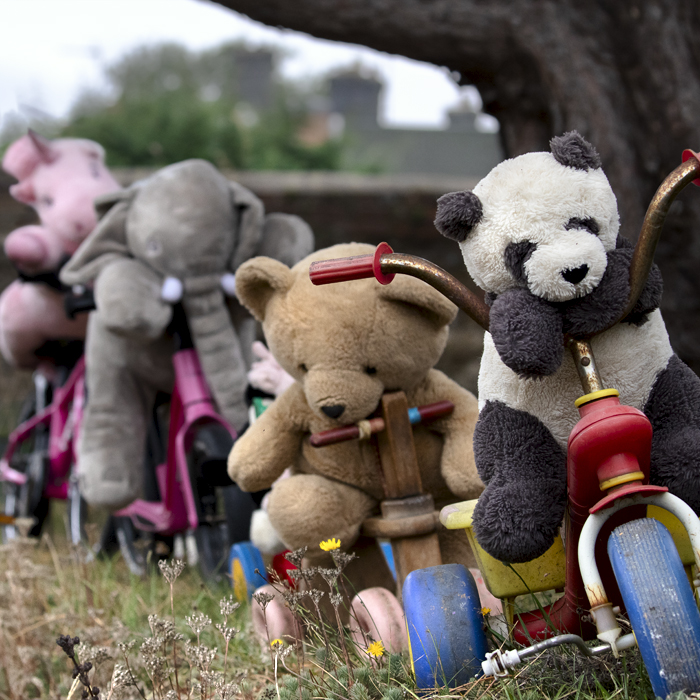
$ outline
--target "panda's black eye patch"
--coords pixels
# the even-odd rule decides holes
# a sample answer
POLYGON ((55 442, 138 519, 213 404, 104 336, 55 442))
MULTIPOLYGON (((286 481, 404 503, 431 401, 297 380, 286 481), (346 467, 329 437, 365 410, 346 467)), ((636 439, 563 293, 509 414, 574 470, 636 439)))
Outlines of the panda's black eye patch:
POLYGON ((580 229, 586 230, 595 235, 599 235, 600 228, 599 224, 594 219, 589 217, 587 218, 572 217, 565 225, 565 230, 580 229))
POLYGON ((529 259, 538 246, 534 243, 529 241, 524 241, 516 243, 510 243, 505 250, 504 255, 504 261, 507 268, 517 282, 526 286, 528 282, 526 273, 524 269, 524 265, 529 259))

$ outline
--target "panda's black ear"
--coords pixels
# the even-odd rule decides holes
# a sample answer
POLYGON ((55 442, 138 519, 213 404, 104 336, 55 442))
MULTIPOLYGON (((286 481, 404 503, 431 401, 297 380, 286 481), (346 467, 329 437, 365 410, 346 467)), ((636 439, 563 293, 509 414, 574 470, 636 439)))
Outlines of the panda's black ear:
POLYGON ((472 191, 465 191, 445 194, 438 199, 437 213, 434 223, 438 231, 445 236, 458 242, 464 242, 471 230, 483 219, 483 209, 482 204, 478 197, 472 191))
POLYGON ((550 142, 550 150, 555 159, 562 165, 585 171, 589 169, 598 169, 602 165, 600 157, 595 148, 581 136, 579 132, 575 131, 571 131, 560 136, 552 138, 550 142))

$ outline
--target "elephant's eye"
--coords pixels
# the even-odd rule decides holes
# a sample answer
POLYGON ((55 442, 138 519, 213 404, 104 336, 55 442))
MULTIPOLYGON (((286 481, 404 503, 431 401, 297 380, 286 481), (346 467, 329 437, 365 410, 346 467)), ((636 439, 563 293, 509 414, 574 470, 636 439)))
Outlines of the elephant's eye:
POLYGON ((151 256, 155 256, 160 254, 162 250, 162 247, 159 241, 152 239, 146 243, 146 251, 147 255, 151 256))
POLYGON ((308 370, 307 366, 303 363, 302 362, 299 366, 299 369, 303 372, 307 372, 308 370))
POLYGON ((377 373, 377 369, 375 367, 367 366, 364 369, 365 373, 369 375, 373 375, 377 373))
POLYGON ((42 196, 39 201, 39 205, 49 207, 53 206, 54 202, 53 198, 49 196, 42 196))

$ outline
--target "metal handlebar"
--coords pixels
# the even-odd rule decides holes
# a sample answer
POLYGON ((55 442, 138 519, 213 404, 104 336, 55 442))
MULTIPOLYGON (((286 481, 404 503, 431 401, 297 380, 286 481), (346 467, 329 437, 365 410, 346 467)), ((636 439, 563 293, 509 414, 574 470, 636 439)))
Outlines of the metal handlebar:
MULTIPOLYGON (((309 274, 312 282, 317 285, 374 277, 383 284, 388 284, 397 273, 409 275, 425 281, 453 302, 486 330, 489 326, 489 308, 481 299, 458 280, 438 266, 417 256, 394 253, 388 244, 382 242, 373 254, 311 263, 309 274)), ((633 255, 630 270, 630 294, 628 302, 620 316, 604 330, 616 324, 632 311, 643 289, 651 267, 655 250, 669 209, 676 196, 687 185, 700 177, 700 155, 688 150, 683 155, 684 163, 667 176, 658 189, 647 210, 633 255)))
POLYGON ((684 162, 665 178, 657 190, 647 210, 633 255, 630 268, 630 296, 627 305, 619 317, 610 327, 624 318, 632 311, 643 289, 653 262, 654 255, 670 206, 682 189, 692 182, 700 177, 700 161, 697 154, 691 151, 685 151, 683 156, 684 162))
POLYGON ((308 270, 312 284, 319 285, 374 277, 382 284, 389 284, 397 274, 404 274, 423 280, 445 296, 486 330, 489 325, 489 307, 475 294, 453 276, 435 264, 417 256, 395 253, 387 243, 381 243, 373 254, 313 262, 308 270))

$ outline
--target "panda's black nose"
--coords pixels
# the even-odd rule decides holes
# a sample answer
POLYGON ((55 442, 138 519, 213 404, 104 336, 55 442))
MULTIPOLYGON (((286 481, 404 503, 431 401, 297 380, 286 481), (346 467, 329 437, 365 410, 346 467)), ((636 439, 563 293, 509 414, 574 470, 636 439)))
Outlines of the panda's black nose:
POLYGON ((575 285, 584 279, 587 274, 589 270, 588 266, 584 264, 574 269, 570 269, 566 270, 561 273, 564 279, 568 282, 575 285))
POLYGON ((329 406, 325 406, 321 407, 322 412, 332 419, 336 419, 340 417, 344 411, 345 407, 342 405, 333 405, 329 406))

